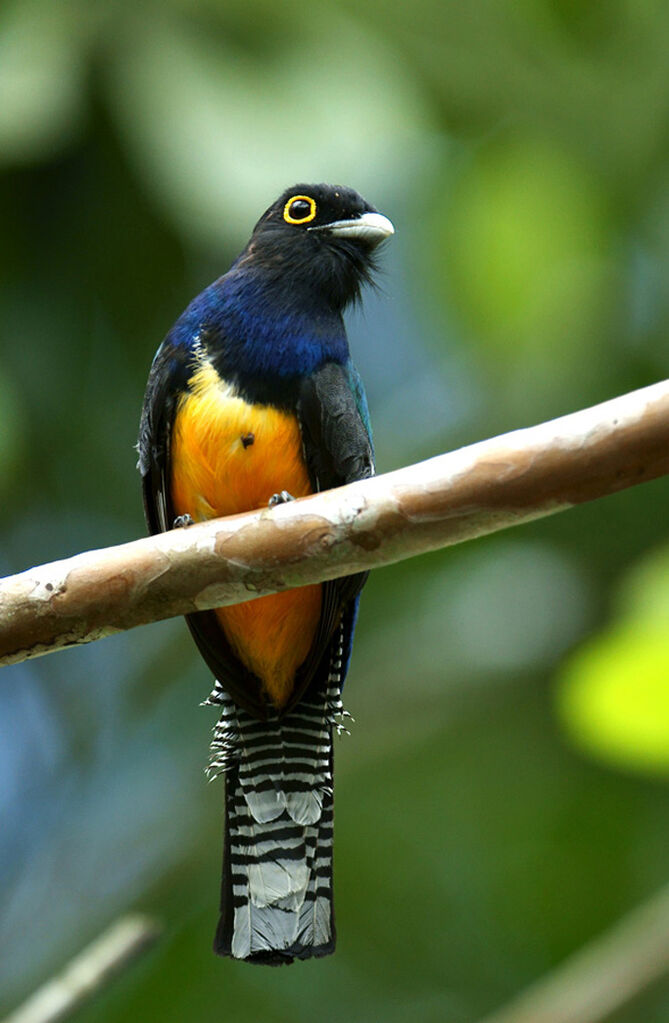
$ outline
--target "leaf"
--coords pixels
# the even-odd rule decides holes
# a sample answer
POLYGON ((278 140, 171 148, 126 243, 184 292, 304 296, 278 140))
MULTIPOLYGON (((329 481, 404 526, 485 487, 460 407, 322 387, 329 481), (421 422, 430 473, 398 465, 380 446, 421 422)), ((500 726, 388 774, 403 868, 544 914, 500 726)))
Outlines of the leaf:
POLYGON ((625 579, 619 593, 618 606, 622 617, 629 623, 639 623, 665 629, 669 636, 669 544, 653 551, 634 566, 625 579))
POLYGON ((451 269, 454 302, 493 354, 522 361, 531 353, 539 353, 554 366, 555 343, 560 342, 560 366, 569 366, 583 358, 583 343, 601 305, 603 280, 601 258, 606 252, 605 228, 598 191, 583 168, 571 157, 538 137, 512 138, 485 148, 463 169, 451 195, 442 200, 437 214, 444 255, 451 269))
POLYGON ((566 732, 575 743, 590 754, 613 766, 663 776, 669 776, 669 631, 651 624, 624 625, 584 646, 568 661, 560 675, 556 695, 557 712, 566 732))

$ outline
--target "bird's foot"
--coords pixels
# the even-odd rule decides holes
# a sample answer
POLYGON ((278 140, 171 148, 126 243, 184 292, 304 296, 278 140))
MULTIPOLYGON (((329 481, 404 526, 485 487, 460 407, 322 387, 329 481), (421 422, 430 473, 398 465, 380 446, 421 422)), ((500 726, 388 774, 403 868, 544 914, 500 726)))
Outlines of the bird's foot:
POLYGON ((178 516, 174 519, 172 528, 184 528, 194 524, 194 520, 188 513, 178 516))
POLYGON ((268 502, 268 507, 272 508, 279 505, 293 501, 295 499, 290 493, 284 490, 279 493, 276 493, 271 496, 268 502))

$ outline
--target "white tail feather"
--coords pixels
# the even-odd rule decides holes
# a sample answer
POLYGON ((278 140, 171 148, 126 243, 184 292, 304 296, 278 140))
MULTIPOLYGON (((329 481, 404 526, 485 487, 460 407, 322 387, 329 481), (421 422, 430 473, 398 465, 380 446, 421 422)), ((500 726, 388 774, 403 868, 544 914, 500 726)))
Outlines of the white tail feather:
POLYGON ((210 701, 222 705, 222 719, 213 736, 212 768, 227 770, 228 875, 221 929, 220 950, 241 959, 265 954, 273 962, 332 951, 334 943, 332 904, 332 732, 343 712, 340 695, 341 638, 333 643, 328 684, 310 693, 293 711, 281 717, 272 711, 267 721, 259 721, 237 706, 217 684, 210 701))

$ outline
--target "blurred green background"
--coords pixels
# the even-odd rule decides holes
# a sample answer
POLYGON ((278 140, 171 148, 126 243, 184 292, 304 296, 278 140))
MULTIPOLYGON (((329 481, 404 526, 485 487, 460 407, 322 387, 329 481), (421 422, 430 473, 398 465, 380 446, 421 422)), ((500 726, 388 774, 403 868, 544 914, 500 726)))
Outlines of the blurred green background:
MULTIPOLYGON (((380 471, 615 396, 669 375, 669 7, 659 0, 478 0, 284 2, 262 0, 4 1, 0 13, 0 565, 5 572, 144 534, 134 446, 144 385, 155 347, 190 298, 229 266, 262 210, 293 181, 326 180, 351 184, 392 218, 398 233, 384 253, 381 285, 349 319, 352 351, 368 387, 380 471)), ((0 1013, 16 1004, 121 913, 132 907, 152 912, 166 924, 162 942, 77 1017, 83 1021, 275 1021, 406 1020, 474 1023, 667 882, 669 813, 669 481, 662 480, 545 521, 374 573, 365 594, 347 696, 354 734, 337 743, 336 891, 339 944, 335 957, 276 972, 215 959, 210 952, 218 902, 223 788, 203 776, 214 713, 198 707, 212 681, 178 620, 4 670, 0 684, 0 1013)), ((620 1023, 667 1023, 669 982, 614 1017, 620 1023)))

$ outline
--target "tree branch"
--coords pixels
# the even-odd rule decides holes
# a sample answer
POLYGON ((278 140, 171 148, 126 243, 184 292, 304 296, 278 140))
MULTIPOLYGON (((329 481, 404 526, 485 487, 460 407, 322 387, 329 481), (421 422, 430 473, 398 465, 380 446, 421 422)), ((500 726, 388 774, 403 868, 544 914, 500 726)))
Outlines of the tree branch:
POLYGON ((119 919, 72 960, 61 973, 43 985, 17 1009, 4 1019, 1 1023, 58 1023, 71 1015, 154 943, 159 936, 161 928, 154 920, 134 912, 119 919))
POLYGON ((510 433, 384 475, 274 508, 199 524, 34 568, 0 582, 0 665, 6 665, 165 618, 243 601, 273 592, 384 565, 541 517, 669 473, 669 380, 535 427, 510 433))
POLYGON ((601 1023, 669 973, 669 885, 631 911, 608 930, 588 943, 549 973, 538 980, 502 1009, 485 1018, 481 1023, 601 1023))

